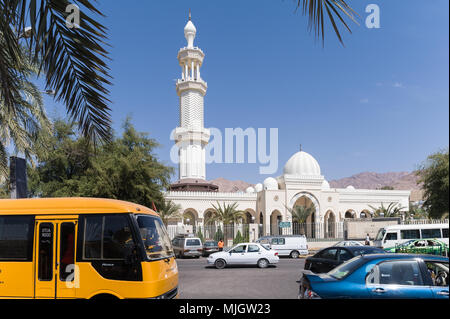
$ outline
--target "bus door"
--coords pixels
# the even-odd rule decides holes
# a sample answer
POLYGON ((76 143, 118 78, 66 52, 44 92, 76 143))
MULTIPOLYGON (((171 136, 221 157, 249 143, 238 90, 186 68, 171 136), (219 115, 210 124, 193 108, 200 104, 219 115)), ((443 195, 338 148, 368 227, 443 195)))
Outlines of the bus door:
POLYGON ((35 277, 34 294, 35 298, 74 298, 77 285, 79 281, 79 275, 76 268, 75 257, 77 226, 77 220, 67 220, 69 219, 60 220, 36 219, 35 262, 35 277))

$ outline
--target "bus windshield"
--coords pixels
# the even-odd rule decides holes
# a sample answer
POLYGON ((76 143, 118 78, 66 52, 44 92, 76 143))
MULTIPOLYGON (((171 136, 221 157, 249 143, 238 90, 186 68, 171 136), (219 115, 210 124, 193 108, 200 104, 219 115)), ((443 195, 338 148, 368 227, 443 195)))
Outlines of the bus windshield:
POLYGON ((376 237, 375 240, 381 241, 383 238, 386 232, 387 231, 383 228, 381 228, 378 232, 376 237))
POLYGON ((137 221, 142 240, 148 257, 150 260, 154 260, 158 259, 171 257, 174 255, 169 236, 163 223, 160 218, 155 216, 145 215, 137 215, 137 221))

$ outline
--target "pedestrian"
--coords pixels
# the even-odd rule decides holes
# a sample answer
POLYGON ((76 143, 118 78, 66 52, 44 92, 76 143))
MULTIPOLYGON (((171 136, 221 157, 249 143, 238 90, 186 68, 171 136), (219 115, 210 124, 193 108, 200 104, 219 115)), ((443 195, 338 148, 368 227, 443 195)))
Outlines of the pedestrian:
POLYGON ((218 243, 218 245, 219 251, 223 251, 224 243, 222 239, 220 239, 218 243))
POLYGON ((370 246, 370 238, 368 233, 367 233, 365 241, 365 245, 370 246))

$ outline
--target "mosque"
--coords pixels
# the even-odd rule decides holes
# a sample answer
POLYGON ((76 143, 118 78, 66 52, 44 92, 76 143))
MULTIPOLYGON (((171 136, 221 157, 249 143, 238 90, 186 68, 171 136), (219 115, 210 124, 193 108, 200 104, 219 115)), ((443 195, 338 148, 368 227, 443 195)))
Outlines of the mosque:
POLYGON ((213 205, 237 203, 239 210, 245 211, 245 223, 256 226, 254 236, 283 233, 291 234, 295 225, 288 209, 298 205, 314 207, 314 212, 305 221, 315 229, 314 238, 342 238, 342 229, 335 226, 349 218, 355 219, 371 217, 370 206, 377 207, 395 202, 406 211, 409 210, 410 191, 398 190, 379 190, 359 189, 349 186, 343 189, 332 188, 321 173, 320 165, 313 156, 301 150, 291 156, 284 166, 282 176, 270 177, 243 192, 221 192, 217 186, 206 181, 205 148, 209 141, 210 131, 204 127, 204 99, 207 89, 207 83, 201 78, 200 71, 205 55, 201 49, 194 46, 196 30, 190 16, 184 30, 187 46, 179 50, 178 59, 181 69, 181 77, 176 84, 176 91, 179 97, 180 124, 174 131, 174 139, 179 151, 179 180, 171 185, 169 190, 165 194, 165 198, 181 206, 184 217, 183 224, 188 224, 194 227, 203 226, 213 213, 213 205))

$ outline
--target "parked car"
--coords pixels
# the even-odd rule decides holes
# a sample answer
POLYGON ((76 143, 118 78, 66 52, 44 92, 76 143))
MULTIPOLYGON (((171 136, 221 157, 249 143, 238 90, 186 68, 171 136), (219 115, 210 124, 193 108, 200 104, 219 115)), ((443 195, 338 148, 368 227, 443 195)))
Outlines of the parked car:
POLYGON ((408 253, 423 254, 444 255, 448 255, 449 246, 444 243, 436 239, 414 239, 398 245, 394 247, 387 248, 383 249, 387 252, 398 253, 408 253))
POLYGON ((172 240, 172 244, 175 256, 178 258, 188 257, 192 257, 199 258, 202 254, 203 250, 203 246, 201 240, 197 237, 193 237, 186 235, 178 235, 172 240))
POLYGON ((218 242, 213 240, 206 240, 203 244, 202 256, 206 257, 208 256, 212 253, 218 252, 219 251, 218 242))
POLYGON ((207 260, 208 265, 214 265, 218 269, 222 269, 229 265, 256 265, 260 268, 266 268, 271 264, 275 264, 279 262, 278 252, 268 248, 258 243, 241 243, 236 245, 227 251, 217 252, 210 255, 207 260))
POLYGON ((332 246, 364 246, 364 244, 360 242, 356 241, 341 241, 339 242, 332 246))
POLYGON ((303 271, 302 277, 299 281, 299 299, 340 298, 426 298, 449 299, 449 283, 448 279, 449 271, 448 258, 440 256, 409 254, 370 254, 355 257, 325 274, 315 274, 307 270, 303 271))
POLYGON ((325 273, 346 261, 356 256, 364 254, 384 253, 384 250, 376 247, 366 246, 347 246, 343 247, 333 246, 321 250, 314 255, 310 257, 306 258, 304 268, 305 270, 309 270, 315 273, 325 273))
POLYGON ((306 237, 303 235, 280 235, 278 236, 266 236, 259 238, 256 242, 277 251, 280 256, 288 256, 292 258, 297 258, 301 255, 308 255, 308 247, 306 237))

